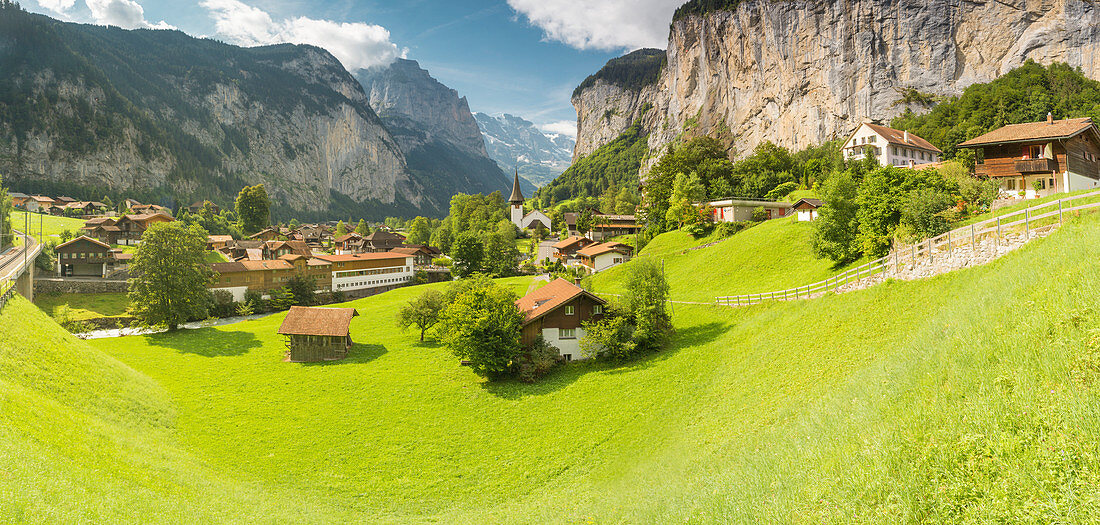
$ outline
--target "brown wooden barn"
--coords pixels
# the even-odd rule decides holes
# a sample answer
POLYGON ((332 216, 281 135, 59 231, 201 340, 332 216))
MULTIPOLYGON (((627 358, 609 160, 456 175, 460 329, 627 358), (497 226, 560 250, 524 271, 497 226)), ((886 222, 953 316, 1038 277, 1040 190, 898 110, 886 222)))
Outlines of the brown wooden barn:
POLYGON ((290 310, 277 332, 284 335, 287 348, 287 360, 294 362, 313 362, 342 359, 347 356, 349 350, 353 344, 350 334, 350 324, 352 317, 360 315, 354 308, 323 308, 294 306, 290 310))

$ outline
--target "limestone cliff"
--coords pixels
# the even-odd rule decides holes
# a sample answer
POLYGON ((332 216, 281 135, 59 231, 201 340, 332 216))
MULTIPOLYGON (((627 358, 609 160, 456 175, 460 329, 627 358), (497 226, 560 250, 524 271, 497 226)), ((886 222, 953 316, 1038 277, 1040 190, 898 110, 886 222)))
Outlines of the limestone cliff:
POLYGON ((187 36, 177 31, 128 30, 66 23, 12 9, 0 11, 0 38, 16 44, 0 47, 0 61, 9 66, 0 82, 0 168, 8 185, 28 191, 55 191, 85 198, 123 195, 169 205, 206 198, 227 206, 243 185, 264 182, 272 198, 274 217, 375 216, 379 218, 421 205, 421 187, 412 180, 399 146, 370 107, 359 84, 330 53, 316 47, 289 45, 242 48, 187 36))
POLYGON ((766 139, 791 148, 800 148, 847 134, 863 118, 889 119, 909 108, 926 109, 906 94, 954 95, 973 83, 988 81, 1030 59, 1043 63, 1058 61, 1080 67, 1091 78, 1100 78, 1100 8, 1089 0, 836 0, 825 2, 802 0, 744 0, 731 9, 679 17, 671 24, 666 63, 655 81, 640 87, 626 88, 599 79, 574 94, 573 102, 578 114, 578 137, 574 160, 623 132, 632 121, 640 119, 649 136, 650 149, 660 149, 681 137, 706 134, 723 138, 741 156, 766 139))

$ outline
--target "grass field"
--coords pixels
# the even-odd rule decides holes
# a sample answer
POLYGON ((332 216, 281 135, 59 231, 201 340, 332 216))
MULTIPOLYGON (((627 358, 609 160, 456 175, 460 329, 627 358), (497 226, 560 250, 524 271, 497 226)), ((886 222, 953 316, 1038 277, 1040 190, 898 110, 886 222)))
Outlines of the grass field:
MULTIPOLYGON (((671 285, 671 299, 694 302, 713 302, 715 296, 767 292, 808 284, 834 275, 839 269, 830 260, 816 258, 810 247, 811 223, 796 221, 793 217, 767 221, 740 232, 710 247, 694 250, 689 249, 721 239, 716 236, 695 239, 687 233, 676 231, 657 236, 640 252, 640 256, 660 259, 664 262, 666 275, 671 285)), ((592 278, 593 288, 600 292, 621 293, 622 276, 629 270, 629 263, 601 272, 592 278)))
POLYGON ((34 304, 55 319, 59 319, 62 315, 61 307, 68 307, 67 314, 71 320, 80 321, 94 318, 126 316, 129 304, 127 294, 123 293, 101 293, 97 294, 38 294, 35 298, 34 304))
MULTIPOLYGON (((351 326, 357 344, 348 360, 323 364, 284 364, 282 340, 274 333, 283 315, 223 327, 87 342, 72 339, 21 298, 4 310, 0 336, 0 518, 34 521, 305 522, 363 521, 472 523, 997 522, 1085 523, 1100 517, 1100 278, 1089 261, 1100 259, 1100 219, 1087 216, 988 265, 916 282, 890 282, 864 291, 742 309, 676 305, 677 335, 669 350, 629 363, 571 363, 537 384, 485 383, 432 342, 421 344, 392 325, 393 310, 423 288, 407 288, 352 302, 362 315, 351 326)), ((787 232, 766 230, 775 221, 748 231, 772 239, 787 232)), ((528 277, 504 281, 519 292, 531 285, 528 277)), ((732 249, 720 261, 752 260, 732 249)), ((670 277, 675 290, 686 282, 686 273, 670 277)), ((713 285, 703 276, 693 282, 702 289, 713 285)), ((761 246, 742 239, 745 251, 761 246)))
POLYGON ((13 227, 20 230, 24 229, 25 221, 29 221, 28 234, 38 237, 40 230, 45 238, 58 238, 61 232, 67 229, 76 234, 80 234, 85 222, 81 219, 46 215, 17 211, 13 211, 11 217, 13 227))

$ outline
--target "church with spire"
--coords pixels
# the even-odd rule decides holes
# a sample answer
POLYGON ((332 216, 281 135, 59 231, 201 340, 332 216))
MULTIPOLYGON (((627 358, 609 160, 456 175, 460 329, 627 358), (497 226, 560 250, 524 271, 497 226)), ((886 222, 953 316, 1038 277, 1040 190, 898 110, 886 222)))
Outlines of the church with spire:
POLYGON ((524 205, 525 199, 521 191, 517 169, 515 173, 513 187, 509 200, 511 221, 522 230, 533 229, 538 224, 542 224, 547 230, 551 230, 551 221, 546 214, 538 210, 534 210, 524 215, 524 205))

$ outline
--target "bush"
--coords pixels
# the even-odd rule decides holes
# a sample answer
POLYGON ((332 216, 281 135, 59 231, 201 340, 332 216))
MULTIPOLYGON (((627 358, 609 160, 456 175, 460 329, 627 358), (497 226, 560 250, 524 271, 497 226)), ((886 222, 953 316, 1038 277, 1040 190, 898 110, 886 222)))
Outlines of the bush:
POLYGON ((624 359, 633 355, 637 349, 638 344, 634 340, 635 325, 630 317, 608 311, 602 320, 587 322, 582 324, 585 334, 579 343, 584 354, 590 357, 604 356, 619 359, 624 359))
POLYGON ((521 382, 532 383, 548 373, 560 360, 560 350, 546 342, 540 334, 531 347, 525 350, 516 361, 517 377, 521 382))
POLYGON ((316 284, 315 279, 298 274, 291 278, 288 282, 286 287, 294 297, 294 304, 301 306, 309 306, 315 303, 316 284))
POLYGON ((768 214, 764 207, 760 206, 754 208, 751 215, 751 222, 762 222, 768 219, 768 214))
POLYGON ((232 293, 227 290, 212 290, 210 300, 212 305, 210 312, 211 317, 223 318, 235 316, 237 312, 237 306, 233 299, 232 293))
POLYGON ((773 201, 781 199, 785 197, 798 188, 798 183, 789 181, 780 184, 770 191, 765 196, 765 200, 773 200, 773 201))
POLYGON ((432 265, 442 267, 449 267, 452 265, 452 261, 450 258, 442 257, 432 259, 432 265))
POLYGON ((57 241, 51 239, 43 243, 39 254, 35 261, 35 267, 39 270, 46 272, 52 272, 56 271, 56 255, 55 248, 58 244, 57 241))
POLYGON ((742 222, 721 222, 716 225, 715 228, 720 237, 729 237, 747 228, 749 225, 742 222))
POLYGON ((260 292, 252 290, 246 290, 244 298, 244 302, 250 306, 254 313, 265 313, 271 311, 271 306, 267 300, 263 299, 262 295, 260 292))
POLYGON ((699 223, 684 226, 682 230, 697 239, 706 236, 711 230, 711 226, 707 224, 699 223))
POLYGON ((294 306, 297 300, 295 296, 288 287, 285 286, 271 291, 269 303, 271 309, 276 311, 287 310, 292 306, 294 306))

